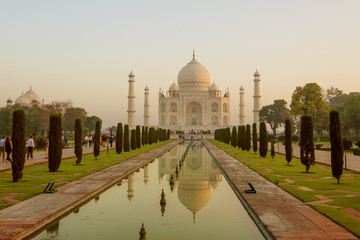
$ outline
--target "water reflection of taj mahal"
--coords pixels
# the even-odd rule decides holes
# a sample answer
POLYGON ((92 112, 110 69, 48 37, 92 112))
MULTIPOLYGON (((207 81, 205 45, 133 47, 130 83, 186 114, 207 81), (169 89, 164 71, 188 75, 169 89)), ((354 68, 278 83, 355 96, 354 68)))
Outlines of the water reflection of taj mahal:
POLYGON ((186 145, 181 148, 175 148, 171 149, 169 154, 166 154, 159 158, 158 163, 158 171, 160 181, 167 181, 171 182, 172 177, 175 183, 171 185, 172 191, 177 189, 177 194, 180 201, 194 216, 207 204, 211 197, 211 188, 216 189, 222 179, 222 174, 209 154, 205 154, 207 151, 200 141, 191 143, 187 153, 186 158, 182 160, 184 154, 186 150, 186 145))

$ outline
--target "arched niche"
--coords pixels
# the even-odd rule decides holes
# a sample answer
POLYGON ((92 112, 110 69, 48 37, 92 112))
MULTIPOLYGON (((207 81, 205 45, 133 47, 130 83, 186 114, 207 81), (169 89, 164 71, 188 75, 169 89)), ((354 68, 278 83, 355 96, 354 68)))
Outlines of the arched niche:
POLYGON ((216 103, 212 103, 211 106, 211 112, 218 112, 218 104, 216 103))
POLYGON ((186 108, 186 125, 202 125, 202 107, 200 103, 193 101, 188 104, 186 108))

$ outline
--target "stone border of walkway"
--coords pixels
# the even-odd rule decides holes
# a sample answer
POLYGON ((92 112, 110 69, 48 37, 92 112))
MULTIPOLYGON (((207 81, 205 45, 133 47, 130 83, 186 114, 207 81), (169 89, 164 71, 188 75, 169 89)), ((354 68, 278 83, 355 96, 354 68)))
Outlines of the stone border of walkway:
POLYGON ((48 224, 61 218, 75 209, 101 193, 118 182, 129 174, 137 170, 169 150, 181 141, 178 140, 147 152, 108 168, 57 188, 58 192, 51 194, 41 194, 4 209, 0 211, 0 239, 6 240, 15 239, 25 239, 30 237, 48 224))
POLYGON ((333 239, 358 239, 349 232, 309 206, 299 200, 250 169, 223 151, 206 140, 202 140, 204 144, 226 174, 228 178, 251 207, 274 238, 282 240, 289 239, 322 239, 326 240, 333 239), (248 182, 251 182, 258 193, 253 194, 248 194, 244 193, 249 187, 248 182))

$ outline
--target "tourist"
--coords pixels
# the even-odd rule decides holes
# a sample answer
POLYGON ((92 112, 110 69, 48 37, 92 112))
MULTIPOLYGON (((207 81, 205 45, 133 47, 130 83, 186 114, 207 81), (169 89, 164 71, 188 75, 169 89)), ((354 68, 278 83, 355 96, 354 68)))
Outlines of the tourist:
POLYGON ((48 157, 48 153, 49 143, 49 139, 50 138, 46 137, 45 144, 46 154, 45 159, 49 158, 48 157))
POLYGON ((84 138, 85 144, 86 148, 87 147, 89 140, 89 138, 86 134, 84 138))
POLYGON ((111 134, 109 138, 110 147, 112 148, 112 146, 114 138, 111 134))
POLYGON ((35 146, 33 138, 33 134, 28 140, 27 144, 28 144, 27 160, 28 160, 30 155, 31 159, 33 158, 33 151, 35 146))
POLYGON ((89 138, 89 147, 91 147, 93 139, 92 135, 90 135, 89 138))
POLYGON ((3 162, 5 162, 5 137, 6 139, 5 135, 0 141, 0 158, 2 153, 3 158, 3 162))
POLYGON ((6 137, 5 144, 5 148, 7 155, 6 160, 10 162, 12 161, 10 157, 10 155, 12 151, 13 147, 12 148, 12 143, 10 139, 10 137, 6 137))
POLYGON ((64 138, 64 142, 65 146, 68 146, 68 139, 66 135, 65 134, 63 140, 64 138))

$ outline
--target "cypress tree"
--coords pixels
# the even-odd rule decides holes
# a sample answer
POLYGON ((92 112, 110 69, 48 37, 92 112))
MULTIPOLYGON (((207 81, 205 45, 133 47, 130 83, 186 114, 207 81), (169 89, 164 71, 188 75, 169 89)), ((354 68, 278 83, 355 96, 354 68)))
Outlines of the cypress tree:
POLYGON ((237 144, 239 149, 241 149, 241 126, 238 126, 238 133, 237 131, 238 135, 238 143, 237 144))
POLYGON ((247 151, 249 151, 251 147, 251 131, 250 126, 248 123, 246 126, 246 138, 245 136, 246 142, 245 147, 247 151))
POLYGON ((158 139, 158 129, 154 129, 154 143, 157 143, 158 139))
POLYGON ((332 175, 337 179, 338 183, 339 184, 342 173, 343 163, 343 144, 341 130, 341 122, 339 114, 340 113, 334 110, 330 112, 330 131, 331 153, 331 159, 332 175))
POLYGON ((241 127, 241 148, 242 150, 246 150, 246 129, 244 125, 242 126, 241 127))
POLYGON ((142 126, 141 137, 142 135, 141 140, 143 146, 145 143, 145 128, 146 127, 142 126))
POLYGON ((116 143, 115 141, 116 147, 116 153, 120 154, 122 152, 123 144, 123 128, 122 123, 118 123, 117 125, 116 138, 116 143))
POLYGON ((25 111, 23 110, 16 110, 13 112, 12 127, 12 139, 13 149, 12 154, 13 158, 12 163, 12 180, 13 182, 17 182, 22 179, 23 173, 22 175, 22 171, 24 167, 25 160, 26 138, 25 133, 26 135, 25 128, 25 111))
POLYGON ((275 154, 274 141, 271 141, 271 156, 273 160, 275 156, 275 154))
POLYGON ((315 163, 314 145, 313 140, 313 129, 312 118, 309 116, 303 116, 301 119, 301 123, 300 144, 300 153, 301 163, 306 166, 306 171, 304 172, 308 173, 311 165, 314 165, 315 163))
POLYGON ((147 144, 148 144, 149 138, 148 140, 149 130, 147 125, 145 128, 145 133, 144 137, 145 135, 145 139, 144 143, 147 144))
POLYGON ((99 155, 100 151, 100 143, 101 127, 101 123, 100 121, 96 121, 95 127, 94 142, 94 148, 93 152, 96 160, 99 155))
POLYGON ((285 124, 285 147, 286 155, 287 165, 288 167, 292 159, 292 144, 291 121, 290 119, 286 119, 285 124))
POLYGON ((129 140, 129 128, 128 124, 125 124, 124 127, 124 152, 128 152, 130 151, 129 140))
POLYGON ((49 146, 48 167, 50 172, 56 172, 59 168, 61 163, 62 153, 62 123, 61 114, 59 113, 54 113, 50 115, 49 137, 49 146))
POLYGON ((237 145, 237 137, 238 139, 237 135, 237 131, 235 125, 232 130, 232 132, 231 145, 234 147, 238 146, 237 145))
POLYGON ((150 127, 149 130, 149 139, 148 140, 150 141, 148 141, 150 145, 153 143, 154 143, 154 127, 150 127))
POLYGON ((256 123, 253 123, 253 135, 252 133, 253 137, 253 150, 255 153, 256 154, 258 148, 257 135, 257 127, 256 123))
POLYGON ((136 148, 140 148, 141 146, 141 140, 140 135, 141 137, 140 127, 138 124, 136 127, 136 148))
POLYGON ((132 129, 131 132, 131 150, 136 150, 137 141, 136 136, 137 134, 135 129, 132 129))
POLYGON ((166 133, 166 139, 169 140, 170 140, 170 133, 171 135, 170 129, 167 129, 167 133, 166 131, 167 135, 166 133))
POLYGON ((76 165, 79 165, 82 159, 82 129, 81 120, 76 118, 74 127, 75 137, 75 154, 77 159, 76 161, 76 165))
POLYGON ((268 138, 267 133, 266 126, 265 122, 260 122, 260 154, 261 157, 266 157, 268 149, 268 138))

